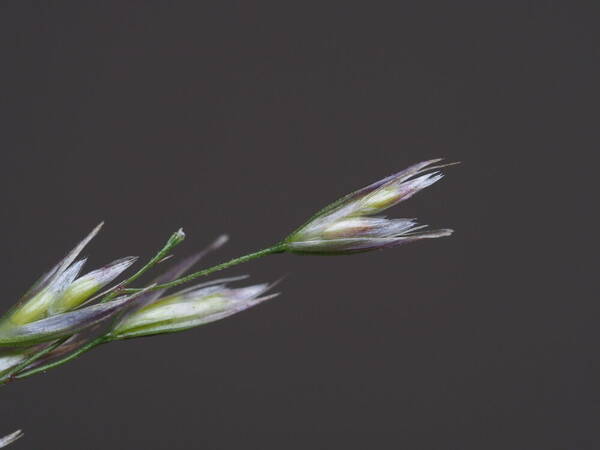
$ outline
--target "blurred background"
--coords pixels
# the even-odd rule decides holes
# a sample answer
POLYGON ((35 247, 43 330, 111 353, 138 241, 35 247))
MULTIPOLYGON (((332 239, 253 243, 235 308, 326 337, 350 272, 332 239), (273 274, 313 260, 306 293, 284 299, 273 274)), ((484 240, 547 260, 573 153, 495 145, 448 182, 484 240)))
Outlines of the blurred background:
POLYGON ((172 232, 183 226, 189 238, 175 251, 178 258, 199 250, 222 232, 231 235, 231 243, 202 262, 212 265, 274 243, 332 200, 421 160, 439 156, 464 163, 448 169, 445 179, 388 213, 394 217, 418 217, 424 223, 457 230, 451 238, 424 241, 391 250, 347 257, 272 256, 227 271, 227 275, 251 274, 253 282, 271 281, 285 275, 281 297, 223 321, 186 332, 107 345, 61 368, 2 388, 0 395, 0 435, 23 427, 27 436, 10 448, 116 449, 263 448, 547 449, 597 449, 600 406, 596 290, 591 290, 590 218, 597 201, 588 197, 596 188, 591 161, 598 148, 598 10, 593 3, 547 2, 163 2, 159 1, 51 2, 4 1, 0 7, 0 157, 3 311, 101 219, 107 226, 86 251, 89 269, 128 254, 149 258, 172 232))

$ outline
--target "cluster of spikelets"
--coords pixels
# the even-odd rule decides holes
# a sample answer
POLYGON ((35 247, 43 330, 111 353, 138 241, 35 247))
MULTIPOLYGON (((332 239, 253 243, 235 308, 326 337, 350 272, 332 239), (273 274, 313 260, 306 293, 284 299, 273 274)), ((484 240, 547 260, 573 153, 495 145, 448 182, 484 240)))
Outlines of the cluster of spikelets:
MULTIPOLYGON (((101 331, 105 341, 122 339, 178 331, 221 319, 259 303, 277 294, 262 296, 272 286, 266 283, 240 288, 231 288, 227 284, 245 278, 241 277, 213 280, 164 296, 164 289, 152 291, 142 289, 137 293, 110 298, 125 285, 119 284, 99 295, 95 295, 136 261, 135 257, 123 258, 78 277, 86 259, 75 260, 85 246, 99 231, 100 224, 47 274, 42 277, 0 321, 0 343, 6 350, 0 357, 0 375, 58 339, 69 338, 31 365, 22 369, 29 370, 73 350, 95 336, 94 329, 110 321, 110 327, 101 331)), ((222 245, 227 239, 223 235, 207 249, 180 262, 156 280, 150 287, 173 280, 182 274, 209 251, 222 245)), ((183 239, 184 235, 181 230, 171 239, 183 239)))
MULTIPOLYGON (((135 279, 136 275, 107 289, 108 285, 133 264, 137 258, 129 257, 117 260, 99 269, 80 275, 86 259, 77 259, 84 248, 99 231, 100 224, 52 269, 38 280, 34 285, 0 320, 0 383, 23 377, 77 352, 91 342, 105 342, 184 330, 228 317, 277 295, 268 293, 274 284, 260 284, 235 288, 228 285, 245 277, 220 279, 189 287, 174 293, 165 294, 166 288, 185 273, 208 252, 219 247, 227 240, 223 235, 207 249, 176 264, 145 289, 125 289, 126 285, 135 279)), ((421 239, 449 236, 452 229, 426 230, 413 219, 390 219, 377 215, 441 179, 443 175, 437 170, 447 165, 436 165, 440 160, 422 162, 343 197, 320 211, 287 237, 262 253, 333 254, 349 254, 396 246, 421 239)), ((182 241, 185 236, 181 230, 172 236, 166 246, 170 248, 182 241)), ((15 433, 0 440, 0 448, 17 439, 21 434, 15 433)))

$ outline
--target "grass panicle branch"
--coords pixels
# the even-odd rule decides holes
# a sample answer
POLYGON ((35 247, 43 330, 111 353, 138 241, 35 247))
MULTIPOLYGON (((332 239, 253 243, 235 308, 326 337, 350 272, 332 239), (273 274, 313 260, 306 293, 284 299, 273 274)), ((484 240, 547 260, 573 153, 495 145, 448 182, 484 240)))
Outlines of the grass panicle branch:
MULTIPOLYGON (((136 257, 120 258, 101 268, 80 276, 85 259, 77 259, 84 248, 98 233, 103 224, 98 225, 60 261, 34 284, 19 301, 0 318, 0 385, 42 373, 76 359, 98 346, 120 340, 182 331, 226 318, 277 296, 269 292, 276 283, 262 283, 241 287, 229 286, 245 277, 225 278, 194 285, 173 293, 167 291, 222 270, 269 255, 283 253, 325 255, 343 255, 394 247, 419 240, 452 235, 451 229, 427 230, 413 218, 388 219, 378 214, 442 179, 441 168, 449 166, 436 159, 421 162, 345 196, 317 212, 307 222, 274 245, 186 275, 187 271, 207 254, 220 247, 229 239, 223 234, 204 250, 175 264, 152 283, 142 287, 129 287, 144 275, 171 257, 172 250, 184 241, 186 235, 181 228, 172 234, 160 250, 130 276, 110 287, 106 287, 136 261, 136 257)), ((18 431, 0 439, 0 447, 6 446, 23 435, 18 431)))

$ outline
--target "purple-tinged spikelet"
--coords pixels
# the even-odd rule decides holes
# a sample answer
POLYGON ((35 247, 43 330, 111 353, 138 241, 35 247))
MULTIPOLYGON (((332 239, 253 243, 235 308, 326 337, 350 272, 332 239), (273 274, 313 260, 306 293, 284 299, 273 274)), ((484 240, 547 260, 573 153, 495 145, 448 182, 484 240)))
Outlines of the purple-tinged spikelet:
POLYGON ((189 288, 156 300, 140 309, 129 315, 114 328, 111 334, 113 339, 122 339, 180 331, 226 318, 278 295, 278 293, 263 295, 274 286, 266 283, 240 288, 230 288, 226 286, 226 282, 235 281, 243 277, 216 280, 189 288))
POLYGON ((448 236, 453 232, 449 229, 425 231, 425 225, 418 225, 415 219, 388 219, 384 217, 371 217, 409 198, 421 190, 440 180, 444 175, 435 170, 452 164, 434 165, 441 159, 435 159, 416 164, 402 171, 371 184, 346 196, 323 209, 313 216, 309 221, 286 238, 283 243, 287 251, 295 253, 334 254, 346 254, 392 247, 420 239, 448 236))
POLYGON ((110 317, 127 305, 142 293, 120 297, 109 302, 89 306, 79 307, 95 293, 119 275, 135 261, 134 257, 123 258, 104 267, 77 278, 86 260, 74 261, 83 249, 98 232, 103 224, 100 224, 53 268, 36 282, 17 304, 0 319, 0 346, 17 346, 32 345, 75 333, 90 327, 110 317))

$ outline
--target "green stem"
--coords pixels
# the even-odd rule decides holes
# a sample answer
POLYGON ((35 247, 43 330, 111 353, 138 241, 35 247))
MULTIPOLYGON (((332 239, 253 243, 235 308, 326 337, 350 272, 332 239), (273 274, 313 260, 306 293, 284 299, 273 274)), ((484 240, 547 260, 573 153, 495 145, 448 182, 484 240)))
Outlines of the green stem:
MULTIPOLYGON (((89 342, 82 347, 58 360, 30 370, 18 373, 33 362, 52 351, 64 342, 68 337, 63 338, 35 354, 6 374, 0 380, 0 385, 15 379, 23 379, 62 365, 78 357, 97 346, 111 341, 109 332, 89 342)), ((145 290, 160 290, 178 286, 200 277, 246 262, 271 254, 280 253, 286 249, 283 243, 237 258, 191 274, 168 283, 154 286, 145 290)), ((123 287, 140 277, 144 273, 163 259, 170 250, 182 240, 175 242, 178 233, 175 233, 160 252, 134 275, 118 285, 116 289, 107 294, 101 301, 105 302, 113 298, 120 293, 134 293, 143 289, 127 289, 123 287)))
POLYGON ((17 374, 12 378, 18 379, 22 379, 53 368, 57 367, 66 363, 80 356, 95 347, 103 343, 108 341, 106 336, 100 336, 84 345, 84 346, 60 359, 52 362, 48 364, 17 374))
MULTIPOLYGON (((277 244, 273 246, 247 255, 245 255, 194 273, 188 275, 173 281, 166 283, 157 285, 147 290, 152 291, 167 289, 184 284, 197 278, 205 276, 218 271, 226 269, 235 265, 247 262, 270 254, 281 253, 285 251, 285 247, 284 244, 277 244)), ((132 293, 139 292, 141 289, 122 289, 121 292, 126 293, 132 293)))
POLYGON ((51 344, 37 352, 33 354, 23 362, 14 367, 8 372, 3 375, 0 379, 0 385, 6 384, 15 378, 15 374, 16 374, 37 360, 54 350, 65 342, 69 337, 64 337, 51 344))
POLYGON ((180 229, 171 236, 163 248, 158 253, 133 275, 119 284, 100 300, 100 304, 113 299, 118 295, 128 291, 123 288, 136 280, 153 267, 164 259, 175 246, 182 242, 185 237, 184 231, 180 229))
MULTIPOLYGON (((40 372, 63 364, 79 356, 99 344, 105 341, 105 336, 102 336, 90 342, 80 349, 52 363, 22 373, 18 373, 34 362, 51 352, 64 343, 71 336, 66 336, 56 341, 52 344, 33 354, 25 360, 0 377, 0 386, 13 380, 27 377, 40 372)), ((100 303, 109 301, 118 295, 123 292, 123 287, 131 283, 136 280, 166 257, 172 249, 184 240, 185 235, 181 229, 172 234, 162 249, 138 271, 130 277, 117 285, 106 293, 98 295, 96 298, 101 297, 100 303)))

